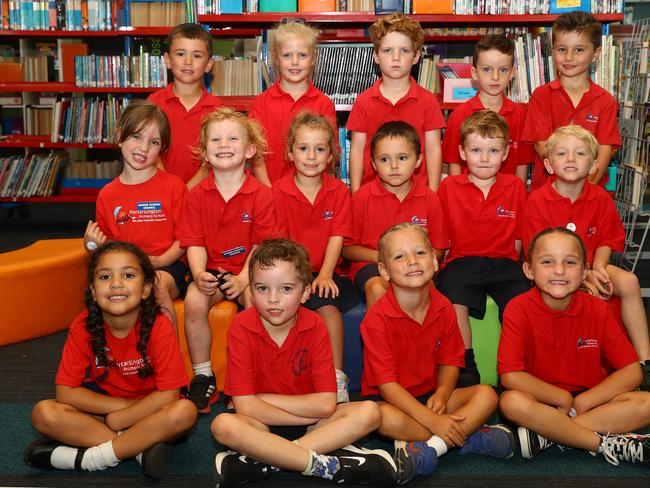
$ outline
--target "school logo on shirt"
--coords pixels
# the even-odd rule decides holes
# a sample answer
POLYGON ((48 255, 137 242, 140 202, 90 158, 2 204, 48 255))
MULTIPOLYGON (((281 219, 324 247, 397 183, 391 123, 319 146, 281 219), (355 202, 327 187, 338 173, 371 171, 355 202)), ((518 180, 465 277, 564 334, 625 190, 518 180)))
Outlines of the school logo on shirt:
POLYGON ((291 361, 292 369, 295 376, 299 376, 302 372, 306 370, 308 366, 309 348, 303 348, 295 353, 291 361))
POLYGON ((589 226, 587 230, 587 231, 586 235, 589 237, 595 236, 597 233, 597 227, 593 226, 589 226))
POLYGON ((113 212, 116 224, 119 225, 123 225, 129 222, 137 223, 156 222, 166 221, 167 217, 164 210, 162 202, 158 201, 152 201, 150 202, 136 202, 136 209, 130 209, 126 210, 123 206, 116 206, 113 212))
POLYGON ((593 123, 597 123, 598 121, 598 116, 594 115, 590 112, 589 111, 586 115, 585 120, 588 122, 593 123))
POLYGON ((577 349, 590 348, 599 348, 599 341, 596 339, 586 339, 582 337, 580 337, 577 342, 577 349))
POLYGON ((507 209, 502 206, 498 206, 496 210, 496 216, 498 217, 502 217, 514 219, 516 218, 516 211, 507 209))
POLYGON ((248 223, 252 222, 252 218, 250 214, 247 212, 243 212, 241 216, 241 222, 244 223, 248 223))
POLYGON ((511 139, 510 138, 509 144, 511 148, 511 149, 516 150, 518 147, 518 141, 514 141, 511 139))
POLYGON ((323 214, 323 220, 330 220, 334 218, 334 212, 330 210, 324 210, 322 216, 323 214))
POLYGON ((122 210, 122 206, 116 206, 113 212, 116 224, 121 225, 127 223, 130 219, 129 213, 126 211, 122 210))
POLYGON ((435 344, 435 348, 434 348, 436 351, 440 349, 441 343, 441 342, 440 338, 437 338, 435 344))
POLYGON ((419 225, 423 227, 426 227, 428 224, 428 219, 419 217, 414 215, 414 216, 411 217, 411 223, 415 225, 419 225))

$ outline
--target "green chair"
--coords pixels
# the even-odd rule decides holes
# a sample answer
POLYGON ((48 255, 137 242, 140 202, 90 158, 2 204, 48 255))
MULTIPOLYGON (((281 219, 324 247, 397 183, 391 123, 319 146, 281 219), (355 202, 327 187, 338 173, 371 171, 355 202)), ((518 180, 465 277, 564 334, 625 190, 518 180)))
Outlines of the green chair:
POLYGON ((472 344, 475 358, 481 379, 481 383, 496 386, 498 382, 497 367, 497 352, 500 336, 501 327, 499 319, 499 310, 497 305, 489 294, 486 303, 486 312, 484 318, 480 320, 470 317, 470 324, 472 332, 472 344))

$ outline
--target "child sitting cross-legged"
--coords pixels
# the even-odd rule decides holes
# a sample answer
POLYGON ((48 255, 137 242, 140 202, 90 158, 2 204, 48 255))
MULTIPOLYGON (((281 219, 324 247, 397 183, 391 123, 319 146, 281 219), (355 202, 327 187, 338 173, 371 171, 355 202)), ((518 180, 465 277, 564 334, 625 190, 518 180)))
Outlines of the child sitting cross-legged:
POLYGON ((460 368, 464 363, 464 347, 452 304, 434 288, 432 279, 437 267, 437 261, 426 233, 421 226, 404 223, 389 228, 381 237, 379 243, 379 269, 382 277, 390 283, 390 289, 368 312, 360 327, 364 345, 364 369, 362 379, 362 396, 378 400, 381 412, 381 423, 377 432, 395 440, 395 452, 400 484, 406 483, 417 475, 431 474, 437 467, 439 457, 453 447, 459 447, 461 454, 487 454, 501 459, 513 456, 513 434, 503 425, 483 426, 484 422, 495 412, 498 397, 491 387, 484 385, 456 388, 460 368))
POLYGON ((523 272, 536 284, 533 289, 513 299, 506 308, 498 352, 498 370, 503 386, 509 389, 501 395, 500 407, 503 414, 517 424, 522 456, 528 459, 556 443, 601 455, 612 464, 617 465, 622 461, 650 465, 650 436, 628 433, 650 424, 650 393, 634 391, 642 382, 642 372, 635 352, 606 303, 580 290, 587 271, 587 255, 583 242, 577 234, 563 227, 544 229, 531 240, 523 272), (603 368, 604 363, 611 368, 609 373, 603 368))
POLYGON ((261 243, 252 255, 249 265, 250 284, 254 306, 237 315, 228 331, 225 393, 231 396, 235 412, 220 414, 212 423, 212 433, 218 441, 234 450, 219 453, 216 457, 217 487, 235 486, 240 483, 261 480, 282 469, 331 480, 336 484, 355 484, 364 483, 382 487, 394 486, 397 479, 395 463, 389 454, 382 450, 369 450, 349 445, 380 426, 380 412, 376 403, 368 401, 336 404, 337 389, 330 340, 327 330, 319 314, 300 306, 309 298, 312 275, 308 254, 302 246, 287 239, 271 239, 261 243))

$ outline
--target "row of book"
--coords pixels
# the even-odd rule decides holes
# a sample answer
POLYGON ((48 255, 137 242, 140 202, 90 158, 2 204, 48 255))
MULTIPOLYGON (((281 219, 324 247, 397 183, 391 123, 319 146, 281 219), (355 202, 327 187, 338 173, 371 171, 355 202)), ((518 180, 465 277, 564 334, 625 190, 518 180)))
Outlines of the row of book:
POLYGON ((454 13, 465 15, 482 15, 489 14, 496 15, 559 14, 575 10, 580 10, 598 14, 623 13, 623 0, 519 0, 515 1, 509 0, 454 0, 454 13))
POLYGON ((67 158, 66 154, 56 153, 45 154, 31 153, 24 156, 12 156, 0 158, 0 197, 15 197, 52 196, 60 180, 67 158))
POLYGON ((339 164, 335 168, 335 176, 349 187, 350 187, 349 162, 350 146, 351 142, 349 136, 348 130, 344 127, 339 127, 339 141, 340 153, 339 164))
POLYGON ((188 21, 187 10, 187 6, 185 1, 149 2, 151 1, 141 2, 130 1, 128 6, 129 12, 129 26, 174 26, 188 21))
POLYGON ((1 0, 2 29, 19 30, 80 30, 101 31, 112 30, 116 28, 116 19, 118 2, 109 0, 1 0))
POLYGON ((258 62, 250 58, 227 59, 220 57, 215 57, 211 73, 212 77, 211 90, 214 95, 221 96, 253 96, 259 94, 261 90, 258 62))
POLYGON ((24 115, 24 131, 25 135, 50 135, 52 132, 52 115, 53 111, 52 107, 25 106, 24 115))
POLYGON ((79 179, 83 180, 98 179, 112 179, 116 177, 121 173, 122 167, 121 161, 117 160, 103 161, 99 160, 89 161, 70 160, 66 166, 63 179, 79 179))
POLYGON ((75 56, 75 85, 81 87, 165 87, 168 83, 165 61, 163 56, 153 56, 147 53, 136 56, 115 55, 103 56, 98 55, 80 56, 75 56))
POLYGON ((115 97, 109 94, 106 98, 99 97, 87 98, 64 98, 55 102, 52 119, 52 131, 51 142, 96 144, 103 143, 112 143, 115 130, 115 124, 121 112, 129 102, 129 98, 115 97))

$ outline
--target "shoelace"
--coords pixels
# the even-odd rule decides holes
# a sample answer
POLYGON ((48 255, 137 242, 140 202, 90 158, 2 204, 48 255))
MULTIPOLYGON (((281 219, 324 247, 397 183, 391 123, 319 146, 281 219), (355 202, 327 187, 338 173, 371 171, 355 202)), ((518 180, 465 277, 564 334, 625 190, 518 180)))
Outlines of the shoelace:
POLYGON ((617 435, 613 436, 605 435, 601 444, 602 448, 602 455, 610 464, 618 466, 622 460, 634 463, 639 463, 643 462, 643 447, 639 441, 628 437, 617 435))
POLYGON ((539 435, 537 435, 540 449, 540 451, 547 449, 554 445, 554 442, 546 438, 539 435))

